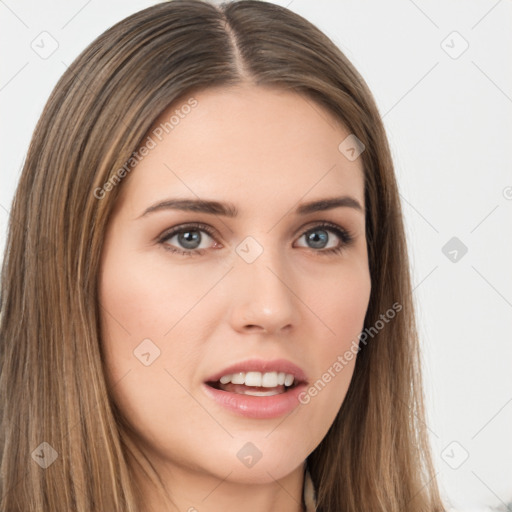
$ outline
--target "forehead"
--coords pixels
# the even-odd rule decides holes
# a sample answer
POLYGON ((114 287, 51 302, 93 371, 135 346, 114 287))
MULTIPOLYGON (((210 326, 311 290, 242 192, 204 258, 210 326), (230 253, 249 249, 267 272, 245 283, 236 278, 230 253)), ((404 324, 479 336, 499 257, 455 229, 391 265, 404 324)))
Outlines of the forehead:
POLYGON ((361 157, 350 161, 338 147, 350 134, 346 127, 327 110, 308 97, 281 89, 246 85, 226 88, 211 88, 181 98, 165 110, 154 123, 144 142, 151 148, 135 167, 123 193, 137 207, 166 195, 222 199, 235 203, 253 201, 255 206, 269 208, 273 199, 279 199, 279 203, 293 205, 303 198, 305 201, 321 197, 350 194, 364 206, 364 177, 361 157))

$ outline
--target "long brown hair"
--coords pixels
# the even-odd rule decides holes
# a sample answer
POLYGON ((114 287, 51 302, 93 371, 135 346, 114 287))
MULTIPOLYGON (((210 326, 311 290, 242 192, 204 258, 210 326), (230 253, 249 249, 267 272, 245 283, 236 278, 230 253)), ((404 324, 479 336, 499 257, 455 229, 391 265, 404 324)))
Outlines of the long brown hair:
POLYGON ((159 479, 131 439, 128 427, 111 399, 105 377, 101 347, 97 277, 105 229, 121 185, 118 174, 138 149, 156 118, 173 102, 206 88, 242 83, 273 86, 304 94, 333 113, 366 147, 361 155, 365 177, 366 231, 372 288, 365 324, 372 337, 361 345, 350 387, 336 419, 322 442, 307 459, 318 495, 318 512, 443 511, 436 481, 425 424, 420 361, 403 220, 391 155, 376 103, 362 77, 330 39, 309 22, 285 8, 267 2, 246 0, 216 6, 200 0, 176 0, 149 7, 119 22, 92 42, 65 72, 52 93, 35 129, 12 207, 2 275, 0 343, 1 478, 0 511, 112 511, 135 512, 143 510, 141 492, 133 476, 131 462, 139 464, 157 484, 159 479), (383 314, 396 302, 403 307, 382 329, 375 329, 383 314))

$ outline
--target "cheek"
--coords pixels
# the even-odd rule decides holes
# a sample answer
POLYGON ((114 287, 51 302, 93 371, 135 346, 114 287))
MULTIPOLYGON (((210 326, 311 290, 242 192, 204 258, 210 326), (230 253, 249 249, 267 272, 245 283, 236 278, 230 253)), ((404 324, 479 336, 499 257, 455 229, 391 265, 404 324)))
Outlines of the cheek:
POLYGON ((304 415, 306 427, 314 438, 318 440, 323 437, 332 423, 343 402, 352 378, 358 351, 359 335, 363 329, 371 291, 371 283, 369 273, 365 266, 348 266, 340 271, 336 279, 331 278, 322 280, 317 293, 309 295, 312 305, 311 309, 318 318, 316 331, 317 333, 315 346, 308 356, 314 362, 315 370, 308 387, 301 397, 301 401, 311 413, 304 415))
POLYGON ((135 255, 130 257, 111 251, 106 254, 99 284, 102 328, 102 343, 107 369, 106 373, 113 399, 141 439, 149 445, 160 442, 159 436, 164 432, 167 440, 183 438, 183 432, 190 429, 197 433, 205 429, 203 415, 185 389, 189 389, 194 376, 190 369, 197 368, 200 344, 193 342, 206 337, 198 331, 202 328, 197 321, 193 322, 195 304, 211 285, 207 281, 201 286, 201 279, 193 280, 178 267, 164 269, 160 266, 150 264, 135 255))
POLYGON ((171 328, 180 309, 184 309, 183 303, 187 301, 187 292, 190 293, 190 287, 184 287, 180 280, 179 272, 167 270, 165 274, 157 272, 141 259, 133 258, 125 258, 117 264, 111 264, 107 258, 100 288, 100 300, 105 312, 105 322, 115 328, 115 324, 131 333, 147 335, 151 332, 161 335, 171 328))
POLYGON ((172 393, 175 398, 187 395, 171 375, 188 388, 194 377, 192 369, 197 368, 203 348, 203 342, 208 339, 212 324, 211 319, 218 316, 219 302, 212 299, 208 292, 225 272, 224 268, 217 269, 170 264, 166 255, 157 250, 154 254, 140 253, 131 248, 123 249, 123 239, 117 239, 106 247, 99 282, 99 294, 101 314, 102 345, 108 367, 109 379, 118 394, 127 380, 140 382, 133 390, 133 400, 145 406, 148 402, 147 397, 155 397, 155 390, 162 390, 163 394, 172 393), (146 397, 142 396, 142 388, 147 392, 146 397), (122 379, 123 383, 114 385, 122 379), (130 372, 129 379, 125 375, 130 372))
MULTIPOLYGON (((354 262, 339 268, 335 273, 331 273, 317 279, 316 293, 309 292, 309 306, 312 313, 318 317, 319 321, 323 326, 322 346, 327 350, 341 350, 346 344, 350 345, 352 339, 358 339, 358 335, 362 331, 371 293, 371 282, 369 272, 366 266, 354 262)), ((314 281, 309 280, 309 288, 314 281)))
MULTIPOLYGON (((139 343, 146 338, 160 341, 167 345, 175 335, 179 331, 194 317, 196 305, 200 302, 207 302, 212 308, 216 304, 207 297, 209 290, 222 275, 225 269, 214 269, 198 266, 192 270, 192 265, 187 266, 169 263, 172 259, 159 251, 149 254, 136 252, 132 248, 125 251, 113 249, 106 252, 100 282, 100 301, 102 308, 103 324, 107 340, 129 340, 132 345, 139 343)), ((197 327, 197 321, 191 328, 197 327)))

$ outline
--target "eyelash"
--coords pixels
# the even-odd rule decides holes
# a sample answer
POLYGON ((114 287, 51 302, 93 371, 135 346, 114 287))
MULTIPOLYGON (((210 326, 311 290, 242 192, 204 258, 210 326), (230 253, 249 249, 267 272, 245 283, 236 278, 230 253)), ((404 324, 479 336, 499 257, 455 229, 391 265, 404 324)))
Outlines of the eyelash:
MULTIPOLYGON (((177 234, 185 233, 189 231, 204 231, 210 236, 215 239, 215 232, 210 226, 199 223, 192 223, 173 228, 172 230, 165 233, 158 239, 158 243, 162 245, 165 250, 186 256, 193 256, 201 254, 209 249, 200 249, 182 250, 164 243, 177 234)), ((310 249, 315 252, 325 255, 335 255, 339 254, 352 244, 354 240, 353 234, 347 230, 329 222, 324 221, 308 229, 300 235, 301 237, 310 232, 320 229, 327 228, 327 230, 336 234, 341 240, 341 245, 333 248, 322 250, 310 249)))

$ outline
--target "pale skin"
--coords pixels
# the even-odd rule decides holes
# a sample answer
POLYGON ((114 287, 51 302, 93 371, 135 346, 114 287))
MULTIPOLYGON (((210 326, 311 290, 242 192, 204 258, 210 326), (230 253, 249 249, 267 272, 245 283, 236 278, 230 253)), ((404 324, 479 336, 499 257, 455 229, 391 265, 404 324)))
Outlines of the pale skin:
MULTIPOLYGON (((287 359, 302 368, 312 386, 352 344, 363 328, 371 287, 365 231, 364 177, 361 157, 351 162, 337 147, 351 133, 318 104, 295 93, 250 85, 233 87, 209 89, 193 95, 199 104, 170 131, 119 186, 123 188, 106 233, 99 283, 102 318, 102 345, 105 351, 109 380, 115 401, 139 436, 139 446, 147 453, 170 492, 174 505, 162 502, 148 487, 146 504, 155 512, 183 511, 214 512, 302 511, 303 462, 324 438, 344 399, 354 371, 355 357, 307 404, 299 404, 289 415, 270 419, 246 418, 224 408, 204 393, 202 384, 209 375, 248 358, 287 359), (205 199, 231 203, 239 210, 236 217, 164 208, 142 215, 148 207, 171 198, 205 199), (350 195, 362 209, 345 206, 299 215, 294 210, 306 202, 350 195), (133 352, 147 338, 160 350, 160 356, 146 367, 133 352), (252 263, 247 263, 235 250, 249 236, 264 250, 252 263), (249 441, 263 454, 260 460, 250 468, 241 463, 236 453, 249 441), (162 235, 186 223, 200 223, 212 227, 212 235, 196 227, 188 229, 190 240, 176 234, 162 241, 162 235), (348 246, 340 236, 325 227, 315 227, 325 221, 351 233, 354 239, 348 246), (171 252, 166 247, 189 252, 193 250, 184 240, 195 241, 200 254, 189 256, 171 252), (325 241, 323 246, 306 238, 310 230, 325 241), (343 247, 339 254, 324 252, 333 247, 343 247)), ((180 104, 174 104, 155 124, 167 119, 180 104)))

